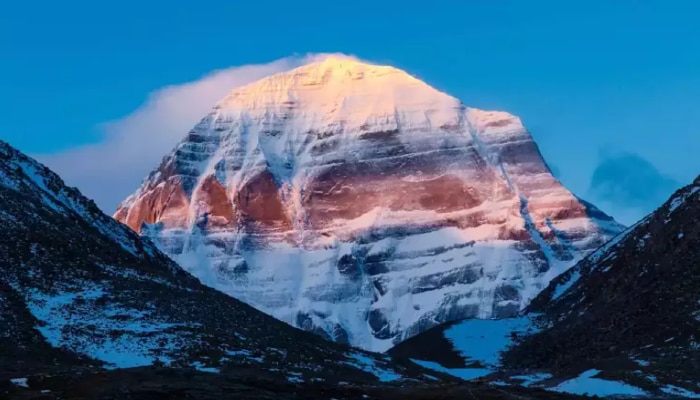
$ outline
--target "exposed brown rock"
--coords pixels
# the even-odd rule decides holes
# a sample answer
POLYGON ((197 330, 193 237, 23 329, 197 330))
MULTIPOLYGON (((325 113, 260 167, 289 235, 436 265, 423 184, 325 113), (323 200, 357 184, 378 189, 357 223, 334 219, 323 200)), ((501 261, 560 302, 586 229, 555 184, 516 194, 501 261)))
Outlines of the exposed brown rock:
POLYGON ((157 222, 161 222, 166 228, 177 227, 182 227, 186 225, 189 214, 189 201, 177 179, 173 178, 168 181, 154 188, 136 201, 129 209, 122 209, 117 212, 117 216, 121 216, 124 218, 116 218, 137 232, 141 232, 141 227, 143 223, 151 224, 157 222))
POLYGON ((273 175, 269 171, 265 170, 251 178, 236 194, 234 202, 241 217, 248 222, 253 222, 268 226, 273 225, 277 226, 290 227, 291 225, 290 219, 285 210, 278 187, 273 175))
POLYGON ((197 208, 197 215, 207 214, 207 221, 206 228, 212 230, 222 228, 232 228, 236 222, 236 215, 234 211, 232 202, 229 199, 225 188, 218 181, 214 175, 210 175, 204 179, 193 195, 193 203, 197 208))

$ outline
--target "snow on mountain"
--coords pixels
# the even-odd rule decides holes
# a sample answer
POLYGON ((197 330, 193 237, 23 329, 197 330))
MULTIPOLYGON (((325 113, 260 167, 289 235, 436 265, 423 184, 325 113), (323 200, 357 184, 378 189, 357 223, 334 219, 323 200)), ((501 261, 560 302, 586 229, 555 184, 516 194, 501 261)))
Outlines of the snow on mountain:
POLYGON ((553 278, 620 231, 621 226, 591 205, 578 199, 554 178, 520 119, 505 112, 492 112, 466 107, 458 100, 393 67, 372 65, 345 59, 330 58, 235 89, 206 116, 119 207, 114 218, 153 240, 159 248, 207 285, 231 295, 283 321, 334 340, 379 351, 440 323, 468 317, 488 318, 514 316, 553 278))
POLYGON ((237 377, 253 375, 278 381, 311 382, 334 384, 341 380, 355 383, 402 382, 409 378, 418 383, 441 378, 425 378, 418 367, 393 362, 389 357, 369 353, 324 341, 315 335, 293 328, 233 298, 203 285, 162 253, 150 242, 103 213, 75 189, 66 187, 60 178, 47 168, 0 141, 0 269, 0 380, 25 376, 16 374, 39 370, 45 372, 62 367, 121 368, 151 365, 155 363, 210 372, 230 372, 237 377))

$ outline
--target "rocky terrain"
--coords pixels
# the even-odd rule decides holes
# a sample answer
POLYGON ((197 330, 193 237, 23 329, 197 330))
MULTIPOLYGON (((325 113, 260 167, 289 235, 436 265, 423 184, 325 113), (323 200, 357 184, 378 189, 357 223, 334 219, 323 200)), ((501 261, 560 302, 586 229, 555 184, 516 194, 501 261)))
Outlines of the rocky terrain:
POLYGON ((607 376, 618 377, 642 387, 668 387, 667 393, 689 391, 700 393, 700 278, 700 177, 690 185, 676 192, 664 205, 632 227, 625 233, 555 280, 528 308, 540 330, 535 334, 518 339, 514 348, 505 354, 505 366, 515 368, 575 370, 585 366, 602 370, 607 376))
POLYGON ((661 207, 554 280, 530 305, 521 318, 478 322, 470 321, 435 328, 397 346, 389 354, 430 361, 422 365, 453 372, 469 366, 473 369, 483 366, 484 361, 493 363, 480 374, 491 381, 519 382, 531 387, 555 388, 577 379, 593 384, 603 381, 617 385, 618 394, 697 397, 700 392, 700 225, 700 177, 690 185, 678 191, 661 207))
POLYGON ((335 341, 380 352, 439 323, 471 317, 482 318, 514 316, 555 277, 623 229, 600 210, 574 196, 553 177, 530 134, 515 116, 505 113, 473 109, 396 68, 336 58, 330 58, 235 89, 221 100, 120 206, 114 217, 150 239, 164 252, 207 285, 235 297, 283 321, 335 341))
POLYGON ((276 400, 324 399, 349 400, 364 399, 387 400, 399 399, 414 400, 450 400, 469 399, 492 400, 536 400, 576 400, 584 397, 549 392, 539 389, 530 389, 519 387, 494 387, 479 383, 447 383, 402 387, 380 383, 369 385, 350 384, 331 386, 321 383, 299 383, 275 381, 255 376, 245 376, 226 374, 211 374, 193 370, 150 367, 143 367, 119 370, 92 372, 84 371, 32 376, 25 380, 0 381, 0 394, 3 398, 44 400, 103 399, 175 400, 182 399, 213 400, 225 399, 276 400))
POLYGON ((102 213, 76 190, 65 186, 58 176, 0 141, 0 224, 4 233, 0 237, 0 346, 0 357, 3 367, 17 370, 14 374, 33 371, 33 362, 41 365, 131 367, 156 364, 197 369, 207 372, 248 369, 258 375, 296 382, 337 382, 341 380, 356 382, 401 381, 409 378, 420 381, 430 381, 415 366, 393 364, 389 358, 322 341, 316 336, 291 327, 268 316, 239 301, 203 285, 135 233, 102 213))

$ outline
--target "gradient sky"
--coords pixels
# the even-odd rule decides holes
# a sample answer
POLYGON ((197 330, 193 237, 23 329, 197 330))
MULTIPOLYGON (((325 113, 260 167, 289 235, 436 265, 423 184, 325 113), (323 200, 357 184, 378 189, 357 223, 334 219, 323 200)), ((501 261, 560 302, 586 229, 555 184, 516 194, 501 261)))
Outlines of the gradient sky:
MULTIPOLYGON (((67 182, 79 186, 109 212, 127 192, 99 196, 99 188, 87 186, 65 166, 66 154, 81 146, 105 143, 108 127, 143 108, 162 88, 200 80, 214 71, 250 64, 266 64, 293 55, 339 52, 401 68, 474 107, 506 110, 521 117, 562 182, 578 195, 587 198, 625 223, 631 223, 663 201, 675 188, 692 180, 700 171, 700 22, 700 2, 692 0, 494 1, 395 2, 363 1, 211 1, 207 2, 149 1, 96 2, 39 0, 30 2, 3 2, 0 8, 0 138, 52 165, 53 156, 63 156, 63 164, 55 163, 60 173, 65 168, 67 182)), ((158 127, 142 126, 136 137, 148 142, 158 127)), ((274 63, 272 68, 291 68, 303 58, 274 63)), ((76 156, 70 158, 80 169, 90 169, 89 161, 76 156)), ((164 154, 150 154, 146 164, 154 166, 164 154)))

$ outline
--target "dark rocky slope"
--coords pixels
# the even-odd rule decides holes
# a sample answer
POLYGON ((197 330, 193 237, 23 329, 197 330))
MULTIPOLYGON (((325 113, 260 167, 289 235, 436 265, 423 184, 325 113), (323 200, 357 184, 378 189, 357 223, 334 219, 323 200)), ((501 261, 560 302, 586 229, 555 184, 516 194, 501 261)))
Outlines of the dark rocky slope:
POLYGON ((700 177, 690 185, 678 191, 660 208, 576 266, 554 280, 546 290, 536 298, 527 311, 534 315, 542 314, 534 321, 543 329, 536 334, 522 337, 510 351, 506 352, 503 361, 507 367, 568 370, 587 367, 600 369, 610 376, 618 376, 641 386, 669 384, 700 392, 700 177))
POLYGON ((427 380, 418 369, 391 363, 388 357, 378 356, 322 341, 316 336, 288 326, 228 296, 204 286, 131 230, 103 214, 76 190, 65 186, 59 176, 0 141, 0 223, 3 233, 0 237, 0 293, 2 297, 0 341, 2 359, 14 368, 24 360, 66 365, 81 364, 77 358, 93 358, 93 363, 116 367, 130 367, 160 363, 176 367, 190 367, 207 371, 249 368, 259 374, 295 381, 313 380, 335 382, 342 380, 358 382, 398 381, 408 378, 427 380))
MULTIPOLYGON (((597 378, 628 383, 650 394, 663 395, 688 395, 700 392, 700 177, 690 185, 678 191, 661 207, 558 277, 538 296, 524 312, 525 325, 511 324, 515 328, 504 333, 510 337, 498 365, 487 379, 507 381, 512 376, 542 374, 539 379, 530 380, 529 386, 552 387, 585 371, 598 370, 597 378)), ((452 324, 435 328, 397 346, 388 353, 396 356, 434 361, 448 368, 459 368, 469 364, 470 354, 459 346, 452 324)), ((513 320, 495 320, 488 323, 501 328, 513 320)), ((473 322, 463 321, 461 327, 470 327, 473 322)))
POLYGON ((44 339, 40 332, 36 329, 38 322, 31 314, 25 305, 23 299, 4 281, 0 280, 0 377, 19 376, 23 373, 45 371, 56 366, 70 366, 91 365, 92 363, 87 359, 65 350, 51 347, 44 339))
POLYGON ((448 383, 401 387, 383 384, 362 385, 352 384, 331 386, 321 383, 293 383, 270 380, 253 375, 243 376, 232 374, 210 374, 191 370, 144 367, 120 370, 69 375, 33 376, 26 381, 27 387, 0 382, 0 397, 4 392, 9 398, 47 400, 98 399, 161 400, 190 399, 213 400, 229 399, 244 400, 332 399, 341 400, 371 399, 434 400, 460 400, 464 399, 497 400, 507 399, 518 400, 574 400, 586 398, 517 387, 493 387, 477 383, 464 384, 448 383))

